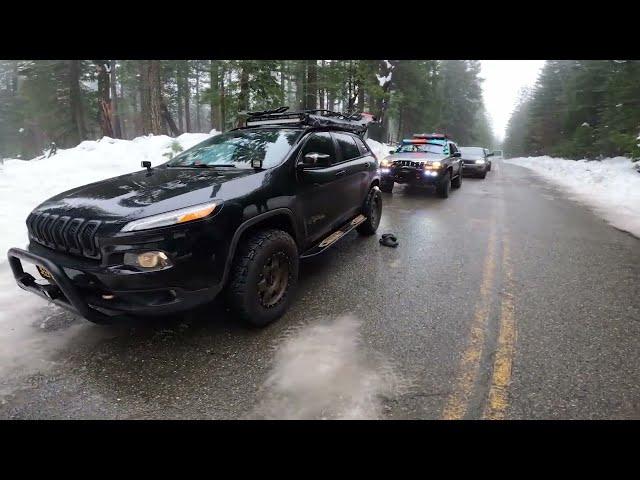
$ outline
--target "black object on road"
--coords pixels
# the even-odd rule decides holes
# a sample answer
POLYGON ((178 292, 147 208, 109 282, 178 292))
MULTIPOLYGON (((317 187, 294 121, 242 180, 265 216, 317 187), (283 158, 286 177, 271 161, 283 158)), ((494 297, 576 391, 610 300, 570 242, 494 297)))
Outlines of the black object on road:
POLYGON ((397 238, 395 235, 388 233, 387 234, 383 234, 382 237, 379 241, 381 245, 390 247, 395 248, 397 247, 399 243, 398 244, 397 238))

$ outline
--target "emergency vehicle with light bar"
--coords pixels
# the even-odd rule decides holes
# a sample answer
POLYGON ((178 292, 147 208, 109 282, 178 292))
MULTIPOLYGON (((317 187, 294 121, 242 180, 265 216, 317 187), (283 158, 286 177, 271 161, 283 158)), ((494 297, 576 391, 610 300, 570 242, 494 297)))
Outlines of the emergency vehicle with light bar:
POLYGON ((463 165, 457 144, 445 135, 433 133, 434 134, 414 134, 412 138, 402 140, 399 147, 389 152, 389 155, 380 161, 380 187, 383 192, 392 193, 395 183, 421 187, 435 187, 437 194, 443 198, 448 198, 451 188, 460 188, 462 184, 463 165))

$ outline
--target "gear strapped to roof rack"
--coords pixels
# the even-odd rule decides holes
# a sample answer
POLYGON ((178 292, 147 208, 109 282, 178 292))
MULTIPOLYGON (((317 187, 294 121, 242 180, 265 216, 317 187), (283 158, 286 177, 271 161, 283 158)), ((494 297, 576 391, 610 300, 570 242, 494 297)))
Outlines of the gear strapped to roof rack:
POLYGON ((355 132, 361 134, 365 132, 370 124, 377 121, 373 115, 366 113, 342 113, 324 109, 315 109, 296 112, 288 112, 289 107, 283 107, 275 109, 247 113, 246 127, 262 126, 269 125, 302 125, 315 128, 328 127, 355 132))

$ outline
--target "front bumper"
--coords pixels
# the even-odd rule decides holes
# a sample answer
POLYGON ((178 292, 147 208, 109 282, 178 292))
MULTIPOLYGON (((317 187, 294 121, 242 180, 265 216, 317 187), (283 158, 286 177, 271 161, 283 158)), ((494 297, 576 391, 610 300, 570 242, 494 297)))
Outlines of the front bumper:
POLYGON ((163 315, 180 312, 213 300, 222 288, 222 283, 198 290, 187 290, 182 288, 172 287, 145 289, 109 289, 92 274, 79 273, 95 279, 95 281, 79 282, 72 280, 73 273, 79 270, 64 267, 44 256, 28 251, 12 247, 8 252, 8 260, 18 286, 39 296, 65 309, 96 323, 110 323, 116 319, 132 316, 163 315), (52 282, 45 284, 38 283, 32 275, 24 271, 22 263, 24 261, 43 267, 52 275, 52 282))
POLYGON ((440 182, 444 174, 444 170, 426 170, 418 168, 389 168, 387 169, 381 169, 381 181, 386 183, 393 182, 402 184, 421 185, 434 185, 440 182))
POLYGON ((463 175, 476 175, 481 174, 487 172, 488 167, 487 163, 482 164, 468 163, 463 164, 463 175))

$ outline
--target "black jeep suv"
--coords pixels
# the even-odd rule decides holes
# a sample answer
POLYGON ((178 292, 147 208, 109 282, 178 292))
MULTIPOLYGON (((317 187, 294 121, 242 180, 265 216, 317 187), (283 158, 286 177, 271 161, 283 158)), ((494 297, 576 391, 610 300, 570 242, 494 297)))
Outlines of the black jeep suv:
POLYGON ((397 149, 390 152, 390 155, 381 161, 381 191, 391 193, 395 183, 407 184, 411 186, 435 186, 438 195, 443 198, 447 198, 451 188, 459 188, 462 183, 462 164, 459 152, 455 143, 442 134, 415 134, 412 139, 405 139, 397 149))
POLYGON ((376 233, 382 209, 377 160, 363 140, 370 118, 324 111, 289 112, 285 108, 249 114, 246 126, 212 137, 155 168, 143 161, 144 170, 73 189, 52 198, 37 207, 27 218, 30 243, 27 250, 13 248, 7 253, 18 286, 98 323, 107 323, 115 318, 174 313, 208 302, 224 290, 231 307, 242 318, 255 325, 266 325, 286 312, 296 286, 299 259, 321 253, 354 228, 364 236, 376 233), (23 270, 22 261, 33 263, 46 283, 23 270))

